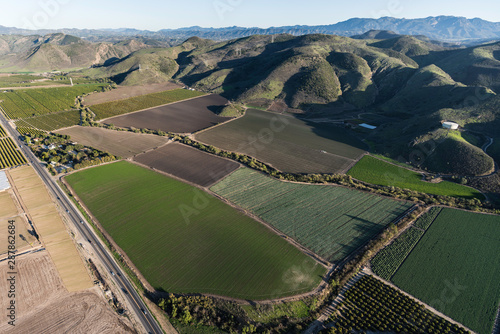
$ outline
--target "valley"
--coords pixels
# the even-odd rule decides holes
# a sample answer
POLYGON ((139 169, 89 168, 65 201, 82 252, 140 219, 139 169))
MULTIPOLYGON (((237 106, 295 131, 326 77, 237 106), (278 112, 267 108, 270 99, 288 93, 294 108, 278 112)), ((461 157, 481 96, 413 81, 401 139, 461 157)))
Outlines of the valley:
MULTIPOLYGON (((494 40, 465 46, 386 31, 371 31, 349 37, 329 34, 258 34, 228 40, 193 37, 170 42, 136 37, 117 41, 93 41, 61 33, 36 36, 0 37, 1 50, 0 74, 0 168, 13 188, 0 189, 0 226, 17 223, 20 250, 40 247, 40 251, 21 255, 20 265, 27 272, 45 271, 38 277, 46 303, 31 310, 21 306, 22 331, 36 331, 41 312, 69 307, 75 314, 50 317, 65 331, 76 318, 80 319, 77 331, 159 332, 157 321, 167 333, 350 333, 373 332, 492 333, 500 302, 497 261, 500 205, 499 144, 500 43, 494 40), (453 299, 442 297, 451 283, 458 287, 453 299), (93 328, 86 318, 97 319, 93 328)), ((0 242, 0 251, 9 247, 0 242)))

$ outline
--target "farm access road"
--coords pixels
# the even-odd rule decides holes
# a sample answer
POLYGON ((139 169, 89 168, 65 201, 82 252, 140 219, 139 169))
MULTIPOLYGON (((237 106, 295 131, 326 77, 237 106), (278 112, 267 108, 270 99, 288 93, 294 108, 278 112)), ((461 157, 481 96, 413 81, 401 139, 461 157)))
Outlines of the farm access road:
POLYGON ((30 164, 35 170, 41 178, 50 193, 57 199, 58 203, 63 209, 67 210, 67 216, 81 236, 87 240, 89 246, 100 260, 102 264, 111 275, 111 279, 113 280, 117 287, 127 292, 124 296, 132 307, 131 312, 140 322, 145 329, 146 333, 163 334, 162 330, 156 321, 151 315, 143 301, 120 267, 115 261, 113 257, 95 234, 92 228, 85 223, 85 219, 66 194, 50 176, 43 166, 29 148, 24 144, 5 118, 5 116, 0 111, 0 122, 16 143, 24 154, 30 164))

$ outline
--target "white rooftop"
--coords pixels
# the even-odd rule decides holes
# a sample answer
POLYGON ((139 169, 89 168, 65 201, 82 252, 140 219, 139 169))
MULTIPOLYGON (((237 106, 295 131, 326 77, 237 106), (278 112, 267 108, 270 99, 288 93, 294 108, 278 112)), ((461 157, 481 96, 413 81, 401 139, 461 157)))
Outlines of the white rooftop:
POLYGON ((0 191, 2 191, 6 190, 10 188, 10 184, 4 171, 0 171, 0 191))
POLYGON ((372 130, 376 129, 378 127, 364 123, 363 123, 358 126, 372 130))

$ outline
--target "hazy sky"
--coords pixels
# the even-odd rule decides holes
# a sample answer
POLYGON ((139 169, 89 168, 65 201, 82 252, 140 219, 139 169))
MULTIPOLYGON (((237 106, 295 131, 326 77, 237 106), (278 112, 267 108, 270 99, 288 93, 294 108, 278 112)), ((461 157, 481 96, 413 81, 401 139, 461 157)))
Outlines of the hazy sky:
POLYGON ((354 17, 377 18, 383 16, 414 18, 442 15, 453 15, 471 18, 478 17, 491 21, 500 22, 500 0, 478 0, 474 1, 456 0, 452 1, 446 0, 356 0, 352 1, 322 0, 178 0, 144 0, 140 1, 132 0, 25 0, 15 1, 0 0, 2 4, 0 14, 0 25, 32 29, 77 28, 119 28, 123 27, 154 30, 192 26, 197 25, 205 27, 224 27, 228 26, 263 27, 301 24, 306 25, 331 24, 354 17))

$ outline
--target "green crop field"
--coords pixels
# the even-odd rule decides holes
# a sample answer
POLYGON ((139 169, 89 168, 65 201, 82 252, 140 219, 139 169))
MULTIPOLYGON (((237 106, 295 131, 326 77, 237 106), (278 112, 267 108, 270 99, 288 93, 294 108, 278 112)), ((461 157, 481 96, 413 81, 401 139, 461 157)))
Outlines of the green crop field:
POLYGON ((126 253, 153 287, 170 292, 185 293, 209 293, 247 299, 264 299, 297 294, 312 290, 319 284, 326 269, 264 226, 212 196, 186 184, 127 162, 119 162, 86 170, 67 176, 67 181, 116 242, 126 253))
POLYGON ((500 216, 480 214, 445 208, 427 230, 421 239, 391 279, 397 286, 478 333, 491 333, 494 320, 500 301, 500 265, 500 216))
POLYGON ((68 110, 74 108, 75 104, 75 97, 95 91, 102 91, 107 84, 88 84, 86 85, 78 85, 71 87, 43 88, 37 89, 32 89, 16 90, 5 93, 0 93, 0 104, 9 119, 19 119, 43 115, 59 111, 68 110))
POLYGON ((244 117, 238 119, 200 133, 195 136, 197 140, 226 150, 245 154, 267 163, 284 172, 301 173, 337 173, 346 169, 365 152, 365 145, 351 135, 343 128, 310 123, 291 117, 258 110, 252 109, 247 111, 244 117))
POLYGON ((47 131, 51 131, 80 124, 80 112, 77 110, 69 110, 60 112, 23 119, 15 122, 16 127, 35 128, 41 130, 47 131))
POLYGON ((284 182, 268 177, 260 173, 243 167, 212 187, 212 191, 256 215, 285 234, 329 261, 334 262, 340 261, 378 234, 394 220, 413 205, 407 202, 396 201, 354 190, 334 186, 299 184, 284 182))
POLYGON ((371 156, 364 156, 347 174, 358 180, 372 184, 386 186, 392 186, 404 189, 408 189, 424 193, 447 196, 484 199, 484 196, 478 191, 472 188, 446 181, 438 183, 431 183, 422 181, 422 175, 418 173, 386 162, 371 156))
POLYGON ((103 119, 128 113, 158 106, 184 100, 200 96, 207 94, 206 93, 184 89, 176 89, 162 92, 149 94, 116 101, 93 105, 89 108, 96 114, 96 119, 103 119))
POLYGON ((8 138, 0 138, 0 169, 17 166, 21 165, 26 163, 26 159, 19 150, 11 138, 7 137, 8 138))
POLYGON ((401 265, 407 256, 419 241, 425 232, 442 210, 440 207, 434 207, 422 215, 414 224, 414 225, 402 233, 396 240, 386 247, 381 250, 371 261, 371 267, 375 274, 389 281, 401 265))

